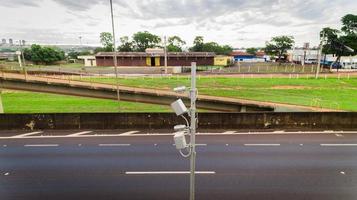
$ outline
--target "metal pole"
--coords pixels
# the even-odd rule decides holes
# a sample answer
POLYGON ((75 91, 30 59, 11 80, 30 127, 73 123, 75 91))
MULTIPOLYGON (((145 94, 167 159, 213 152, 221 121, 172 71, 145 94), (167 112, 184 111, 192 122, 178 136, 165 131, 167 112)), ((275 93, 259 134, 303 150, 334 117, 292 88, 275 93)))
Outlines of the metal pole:
POLYGON ((168 62, 168 58, 167 53, 168 55, 167 50, 167 43, 166 39, 167 39, 165 35, 164 37, 164 46, 165 60, 164 58, 165 62, 165 74, 169 73, 168 72, 167 70, 168 62))
POLYGON ((119 82, 118 77, 117 60, 117 52, 115 38, 115 29, 114 20, 113 7, 112 0, 110 0, 111 14, 112 23, 113 41, 113 51, 114 55, 113 56, 115 72, 116 82, 117 97, 118 103, 119 111, 121 110, 120 105, 120 97, 119 82))
POLYGON ((315 79, 318 79, 319 78, 319 74, 321 65, 321 59, 322 53, 323 43, 321 39, 323 38, 320 38, 320 42, 318 56, 318 62, 316 70, 315 79))
POLYGON ((191 88, 190 92, 191 104, 190 112, 191 116, 191 126, 190 130, 191 134, 191 148, 190 169, 190 200, 194 200, 195 198, 195 168, 196 152, 195 148, 196 144, 195 141, 196 125, 197 121, 196 116, 196 100, 197 96, 196 81, 196 64, 194 61, 191 65, 191 88))
POLYGON ((0 87, 0 114, 3 114, 4 112, 2 100, 2 91, 0 87))

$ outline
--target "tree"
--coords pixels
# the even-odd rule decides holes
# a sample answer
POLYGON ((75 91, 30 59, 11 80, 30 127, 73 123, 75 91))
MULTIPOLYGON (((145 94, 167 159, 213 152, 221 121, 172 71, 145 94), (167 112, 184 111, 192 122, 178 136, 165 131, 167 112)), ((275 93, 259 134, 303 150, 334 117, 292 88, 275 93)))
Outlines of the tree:
POLYGON ((257 55, 256 54, 258 50, 259 49, 252 47, 254 48, 248 48, 247 47, 246 52, 253 55, 257 55))
POLYGON ((279 57, 278 58, 280 64, 283 57, 284 57, 287 52, 287 50, 292 48, 295 42, 294 41, 294 37, 290 36, 276 36, 278 37, 273 37, 270 42, 266 42, 265 52, 270 55, 279 57))
POLYGON ((138 32, 133 35, 133 42, 134 50, 138 52, 143 52, 148 48, 153 48, 158 46, 161 41, 160 37, 156 35, 152 34, 147 31, 143 31, 145 32, 138 32))
POLYGON ((350 14, 343 16, 342 20, 341 20, 343 25, 341 30, 348 35, 353 34, 357 34, 357 15, 350 14))
POLYGON ((222 46, 215 42, 212 42, 204 43, 204 38, 201 36, 197 36, 194 40, 194 46, 190 48, 190 51, 195 52, 213 52, 219 55, 226 55, 230 54, 233 50, 233 48, 232 47, 228 45, 224 45, 222 46))
POLYGON ((129 40, 129 37, 127 36, 123 36, 125 37, 121 37, 120 40, 121 45, 118 47, 118 51, 125 52, 132 52, 133 50, 133 42, 129 40))
POLYGON ((177 36, 173 36, 168 38, 168 44, 167 48, 168 52, 182 52, 183 50, 183 46, 187 43, 179 37, 177 36))
POLYGON ((25 58, 37 64, 40 63, 51 64, 58 61, 64 60, 65 56, 64 52, 61 50, 51 47, 42 47, 39 45, 33 44, 29 50, 28 48, 24 50, 25 58))
POLYGON ((102 32, 100 35, 100 41, 103 47, 102 51, 109 52, 113 51, 113 37, 111 33, 107 32, 102 32))
POLYGON ((202 52, 203 50, 204 43, 204 39, 203 36, 196 36, 193 42, 194 46, 190 48, 190 51, 197 52, 202 52))
POLYGON ((334 43, 339 40, 339 36, 338 36, 340 32, 339 30, 330 28, 331 27, 325 27, 327 28, 322 28, 324 29, 320 32, 320 36, 323 41, 325 41, 325 45, 324 43, 322 52, 326 54, 337 54, 337 51, 335 47, 334 43))

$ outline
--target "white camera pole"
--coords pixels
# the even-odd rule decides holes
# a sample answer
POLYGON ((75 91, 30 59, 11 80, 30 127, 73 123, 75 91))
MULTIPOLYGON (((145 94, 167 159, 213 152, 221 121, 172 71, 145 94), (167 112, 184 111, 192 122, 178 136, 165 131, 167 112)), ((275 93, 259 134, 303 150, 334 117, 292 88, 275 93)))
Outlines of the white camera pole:
POLYGON ((190 149, 191 147, 190 167, 190 200, 194 200, 195 198, 195 172, 196 152, 195 148, 196 146, 195 139, 196 129, 196 125, 197 121, 196 116, 196 101, 197 97, 196 78, 196 64, 194 61, 191 65, 191 85, 190 94, 191 106, 190 110, 191 124, 190 130, 191 138, 191 144, 190 149))

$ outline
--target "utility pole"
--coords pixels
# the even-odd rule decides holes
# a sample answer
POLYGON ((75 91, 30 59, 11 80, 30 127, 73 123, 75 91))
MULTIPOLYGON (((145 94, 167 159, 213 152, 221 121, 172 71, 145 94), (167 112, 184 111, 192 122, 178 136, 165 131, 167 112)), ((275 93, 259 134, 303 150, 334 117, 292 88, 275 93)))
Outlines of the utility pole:
POLYGON ((320 41, 318 55, 318 62, 315 75, 315 79, 318 79, 319 77, 319 76, 321 65, 322 50, 323 46, 324 34, 323 32, 322 39, 320 34, 320 41))
POLYGON ((197 121, 196 114, 196 101, 197 97, 196 78, 196 63, 192 63, 191 70, 191 87, 190 94, 191 106, 190 110, 191 118, 191 125, 190 129, 191 137, 191 148, 190 169, 190 200, 194 200, 195 198, 195 182, 196 152, 196 141, 195 143, 196 125, 197 121))
MULTIPOLYGON (((190 157, 190 191, 189 200, 195 200, 195 181, 196 159, 196 140, 195 142, 197 120, 196 111, 197 90, 196 85, 196 71, 197 67, 195 62, 191 62, 191 87, 189 91, 190 103, 190 109, 187 109, 185 105, 181 99, 176 101, 171 104, 172 109, 175 111, 176 115, 184 118, 186 122, 186 125, 178 125, 173 128, 177 131, 174 135, 175 146, 179 150, 181 155, 186 158, 190 157), (190 143, 187 145, 185 135, 190 135, 190 143), (185 114, 189 114, 187 115, 190 116, 190 122, 186 119, 185 114), (181 151, 185 149, 189 152, 185 154, 181 151)), ((174 89, 174 91, 179 93, 183 93, 187 92, 185 85, 174 89)))
POLYGON ((112 25, 113 43, 113 56, 115 72, 116 82, 117 97, 118 103, 119 112, 121 111, 120 102, 120 98, 119 81, 118 77, 117 60, 117 53, 115 37, 115 25, 114 21, 113 6, 112 0, 110 0, 111 13, 112 25))
POLYGON ((168 73, 167 68, 168 63, 167 58, 168 58, 167 53, 168 55, 167 50, 167 43, 166 39, 167 39, 165 35, 164 38, 164 52, 165 56, 164 61, 165 59, 165 74, 167 74, 168 73))

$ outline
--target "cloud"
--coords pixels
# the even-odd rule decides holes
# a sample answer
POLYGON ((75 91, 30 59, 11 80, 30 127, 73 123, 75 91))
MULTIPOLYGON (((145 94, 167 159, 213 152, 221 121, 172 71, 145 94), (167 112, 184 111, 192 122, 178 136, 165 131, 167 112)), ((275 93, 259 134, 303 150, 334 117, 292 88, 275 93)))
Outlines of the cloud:
POLYGON ((42 2, 42 0, 1 0, 1 2, 0 6, 7 7, 22 7, 29 6, 36 7, 40 5, 38 4, 42 2))

